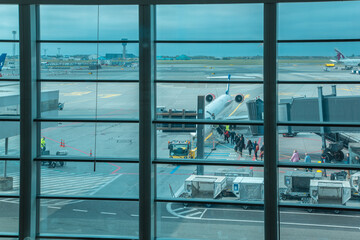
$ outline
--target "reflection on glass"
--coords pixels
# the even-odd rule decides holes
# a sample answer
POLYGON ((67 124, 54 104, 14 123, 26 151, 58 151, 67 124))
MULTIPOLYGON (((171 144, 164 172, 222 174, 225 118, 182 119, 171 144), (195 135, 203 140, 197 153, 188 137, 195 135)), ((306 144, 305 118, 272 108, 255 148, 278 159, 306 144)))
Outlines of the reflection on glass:
POLYGON ((358 42, 326 42, 324 43, 279 43, 278 70, 278 79, 286 81, 345 81, 358 81, 359 77, 359 71, 360 58, 359 53, 354 49, 359 49, 360 45, 358 42))
POLYGON ((323 163, 346 164, 359 164, 360 151, 359 150, 359 136, 360 128, 344 127, 322 127, 300 126, 281 126, 278 131, 282 134, 279 135, 279 162, 288 162, 323 163), (325 133, 326 134, 322 134, 322 128, 325 133))
POLYGON ((19 156, 20 154, 20 123, 18 122, 3 122, 2 120, 1 124, 0 133, 0 156, 19 156))
POLYGON ((201 205, 190 205, 186 207, 179 203, 157 203, 157 225, 157 236, 161 238, 172 239, 209 239, 213 240, 224 239, 232 240, 243 239, 264 239, 264 214, 263 207, 254 207, 245 209, 241 206, 215 205, 208 207, 201 205))
POLYGON ((157 36, 158 40, 251 40, 261 40, 263 37, 263 4, 234 4, 214 5, 209 4, 205 5, 159 5, 156 10, 157 28, 157 36))
POLYGON ((262 44, 174 44, 164 44, 160 43, 156 45, 157 67, 156 79, 175 80, 205 80, 209 81, 211 77, 215 78, 219 78, 225 77, 225 81, 230 73, 233 79, 254 80, 262 80, 263 76, 263 49, 262 44))
POLYGON ((309 212, 304 209, 285 208, 283 206, 280 211, 280 235, 281 239, 294 239, 294 235, 298 240, 315 239, 319 238, 332 240, 357 238, 358 234, 358 229, 357 220, 360 216, 358 212, 341 210, 340 212, 332 210, 325 210, 317 209, 312 212, 309 212))
MULTIPOLYGON (((4 4, 0 5, 0 14, 2 17, 0 36, 0 39, 5 40, 18 40, 19 38, 19 10, 18 5, 15 5, 4 4)), ((12 50, 7 53, 12 53, 12 50)), ((4 49, 1 50, 4 51, 4 49)))
POLYGON ((20 163, 21 162, 17 161, 2 160, 1 162, 0 160, 0 195, 10 195, 19 194, 20 188, 20 163))
POLYGON ((279 21, 279 39, 346 39, 350 38, 351 39, 359 38, 359 32, 353 31, 357 26, 356 22, 360 22, 360 18, 357 10, 360 6, 360 1, 353 1, 351 2, 327 2, 319 3, 321 2, 305 3, 283 3, 279 4, 279 11, 278 15, 279 21), (341 16, 341 18, 334 18, 334 15, 341 16))
POLYGON ((83 83, 77 82, 55 83, 47 83, 43 82, 41 86, 43 94, 42 95, 42 117, 72 117, 93 118, 97 117, 102 118, 138 118, 139 109, 138 98, 139 92, 137 83, 83 83))
MULTIPOLYGON (((53 161, 43 161, 41 164, 41 194, 48 195, 94 196, 109 197, 138 197, 139 188, 138 183, 139 179, 138 168, 138 164, 112 163, 104 163, 98 162, 94 163, 53 161)), ((61 205, 65 200, 48 200, 47 203, 54 206, 61 205)), ((65 202, 74 202, 66 200, 65 202)))
POLYGON ((138 124, 124 123, 81 123, 61 122, 57 123, 49 122, 43 122, 41 125, 41 136, 45 139, 46 149, 42 149, 42 154, 63 157, 99 157, 122 158, 130 157, 131 158, 138 158, 139 135, 138 124))
MULTIPOLYGON (((9 233, 16 234, 18 233, 19 225, 19 199, 17 198, 1 198, 0 196, 0 210, 1 208, 0 215, 0 232, 4 232, 9 233)), ((0 193, 1 195, 1 190, 0 193)))
POLYGON ((71 204, 65 202, 61 205, 54 206, 48 203, 48 199, 41 199, 40 202, 40 233, 55 234, 75 234, 79 235, 124 236, 133 236, 127 238, 137 238, 139 229, 138 228, 139 219, 138 202, 110 201, 83 200, 74 202, 71 204))

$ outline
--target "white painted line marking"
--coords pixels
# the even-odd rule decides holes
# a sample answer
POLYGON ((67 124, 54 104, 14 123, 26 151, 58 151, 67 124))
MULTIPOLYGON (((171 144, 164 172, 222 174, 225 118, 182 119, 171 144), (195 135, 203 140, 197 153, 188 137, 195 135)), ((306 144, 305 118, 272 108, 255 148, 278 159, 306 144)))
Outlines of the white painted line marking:
POLYGON ((204 214, 205 214, 208 209, 205 209, 201 215, 200 218, 202 218, 204 214))
POLYGON ((175 212, 181 210, 186 209, 183 207, 175 209, 172 210, 175 211, 175 212))
POLYGON ((130 215, 133 217, 139 217, 139 215, 133 214, 130 215))
POLYGON ((61 207, 49 206, 48 207, 48 208, 55 209, 61 209, 61 207))
POLYGON ((202 213, 200 212, 196 212, 188 215, 186 216, 191 217, 202 213))
POLYGON ((198 210, 194 208, 186 211, 180 212, 177 214, 183 214, 195 211, 196 211, 198 210))
POLYGON ((117 215, 117 213, 107 212, 101 212, 101 214, 110 215, 117 215))
POLYGON ((74 209, 73 210, 73 211, 78 212, 88 212, 88 210, 74 209))
POLYGON ((162 216, 162 218, 169 219, 179 219, 179 217, 169 216, 162 216))

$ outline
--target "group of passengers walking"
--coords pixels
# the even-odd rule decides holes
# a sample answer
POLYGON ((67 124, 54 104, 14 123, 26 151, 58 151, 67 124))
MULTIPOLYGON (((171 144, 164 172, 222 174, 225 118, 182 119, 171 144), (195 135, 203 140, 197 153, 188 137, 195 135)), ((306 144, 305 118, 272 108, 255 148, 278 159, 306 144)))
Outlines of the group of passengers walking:
POLYGON ((242 158, 243 154, 243 150, 246 149, 248 150, 248 156, 250 156, 252 155, 252 151, 254 151, 254 156, 257 161, 259 149, 260 151, 260 156, 261 160, 263 160, 264 150, 264 145, 261 146, 261 148, 257 142, 257 141, 252 142, 250 139, 246 142, 245 138, 244 137, 242 133, 240 137, 238 134, 235 134, 234 140, 234 144, 235 144, 234 150, 239 153, 242 158))

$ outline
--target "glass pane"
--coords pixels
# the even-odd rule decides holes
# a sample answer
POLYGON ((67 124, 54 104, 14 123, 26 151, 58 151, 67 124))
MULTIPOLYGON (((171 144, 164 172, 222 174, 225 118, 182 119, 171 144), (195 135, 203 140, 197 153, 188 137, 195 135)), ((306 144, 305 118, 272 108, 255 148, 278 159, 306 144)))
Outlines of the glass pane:
POLYGON ((40 233, 47 234, 74 234, 87 236, 90 235, 99 235, 99 239, 103 236, 130 236, 127 238, 138 238, 138 233, 139 229, 138 225, 139 221, 138 202, 110 201, 82 200, 70 205, 59 207, 55 207, 48 204, 45 199, 41 199, 40 202, 41 206, 40 211, 40 233))
MULTIPOLYGON (((41 171, 41 194, 46 195, 60 195, 106 197, 138 197, 139 187, 139 183, 138 164, 116 163, 103 163, 99 162, 93 163, 53 161, 43 161, 41 171)), ((50 206, 64 206, 78 201, 75 200, 49 199, 44 199, 43 202, 46 202, 50 206)))
POLYGON ((358 69, 359 71, 360 57, 358 51, 355 49, 360 49, 360 43, 356 42, 331 42, 327 43, 279 43, 278 72, 278 80, 295 81, 337 81, 344 80, 349 81, 353 80, 358 82, 359 78, 358 69))
POLYGON ((126 44, 125 46, 122 44, 98 44, 100 45, 89 43, 88 44, 82 43, 41 43, 41 78, 46 79, 79 79, 86 80, 90 79, 123 80, 135 80, 139 79, 138 48, 138 44, 126 44))
POLYGON ((328 210, 317 210, 310 213, 303 209, 281 208, 280 213, 280 238, 288 240, 293 239, 296 235, 296 239, 303 240, 314 239, 318 238, 330 240, 349 239, 357 238, 359 233, 357 222, 359 216, 358 212, 342 211, 339 213, 334 213, 334 211, 328 210))
MULTIPOLYGON (((321 168, 295 168, 291 169, 287 168, 281 168, 279 171, 279 197, 282 202, 286 202, 302 204, 309 204, 315 206, 326 204, 341 206, 358 207, 360 206, 359 200, 360 172, 353 170, 327 169, 321 168)), ((310 212, 315 209, 310 206, 308 210, 310 212)))
POLYGON ((19 82, 9 82, 3 81, 5 82, 0 82, 0 117, 2 116, 6 116, 19 117, 20 115, 20 92, 19 94, 20 89, 19 82))
POLYGON ((138 158, 139 146, 139 135, 138 124, 124 123, 96 123, 62 122, 56 123, 48 122, 44 122, 40 124, 42 129, 41 135, 45 140, 45 148, 43 148, 42 154, 62 157, 98 157, 121 158, 138 158))
MULTIPOLYGON (((358 111, 360 104, 360 89, 358 85, 348 84, 328 85, 292 84, 280 84, 278 90, 279 101, 278 110, 278 116, 280 121, 309 121, 318 122, 321 118, 326 122, 360 122, 360 115, 358 111), (319 111, 319 104, 322 104, 322 111, 319 111), (319 103, 319 96, 323 97, 319 103)), ((301 127, 297 127, 298 131, 302 131, 301 127)))
POLYGON ((138 83, 110 83, 68 82, 54 82, 56 83, 43 82, 41 86, 43 94, 42 105, 43 106, 42 117, 60 117, 64 118, 69 117, 96 118, 94 117, 105 118, 138 118, 139 114, 139 96, 138 83))
POLYGON ((2 20, 0 24, 0 30, 1 28, 0 35, 0 39, 5 40, 18 40, 19 38, 19 13, 18 6, 16 5, 7 5, 1 4, 0 7, 0 15, 2 16, 2 20))
POLYGON ((0 215, 0 232, 3 232, 11 234, 18 234, 19 224, 19 199, 9 198, 1 198, 0 196, 0 210, 1 208, 0 215))
MULTIPOLYGON (((19 79, 20 70, 19 55, 19 43, 0 43, 0 80, 1 78, 10 79, 19 79)), ((6 84, 6 82, 0 82, 0 86, 2 86, 6 84)))
POLYGON ((264 133, 263 126, 226 125, 198 125, 203 128, 204 129, 197 132, 203 132, 203 136, 204 141, 203 146, 203 154, 200 150, 202 145, 197 141, 202 136, 196 133, 196 125, 189 124, 182 127, 182 124, 159 124, 158 129, 157 138, 157 157, 161 158, 184 159, 191 158, 189 159, 196 158, 212 160, 244 160, 248 161, 263 160, 263 135, 264 133))
POLYGON ((235 4, 213 5, 163 5, 157 6, 157 36, 158 40, 245 40, 261 40, 263 37, 263 4, 235 4))
POLYGON ((225 239, 229 240, 248 239, 252 239, 257 240, 264 239, 264 211, 262 207, 254 207, 244 210, 242 206, 214 205, 210 208, 202 206, 191 206, 185 207, 180 203, 157 203, 157 239, 201 239, 212 240, 225 239))
POLYGON ((325 136, 323 139, 320 127, 302 126, 283 126, 278 128, 279 136, 279 162, 306 162, 315 163, 322 162, 338 164, 359 164, 360 151, 359 150, 359 136, 360 128, 344 127, 324 127, 325 136), (306 154, 308 154, 307 160, 305 161, 306 154), (293 154, 296 149, 297 154, 293 154))
POLYGON ((360 6, 360 1, 345 2, 347 1, 342 2, 325 2, 303 3, 279 3, 279 39, 345 39, 349 38, 351 39, 360 37, 359 31, 353 31, 358 27, 357 22, 360 22, 360 17, 357 10, 360 6))
MULTIPOLYGON (((20 163, 21 162, 17 161, 2 160, 1 162, 0 160, 0 195, 10 195, 19 194, 20 188, 20 163)), ((18 199, 15 199, 16 204, 18 199)))
POLYGON ((129 5, 125 5, 121 6, 112 5, 110 6, 99 6, 99 40, 119 40, 123 39, 134 40, 138 40, 138 33, 139 35, 138 26, 138 6, 129 5))
POLYGON ((263 76, 263 49, 262 44, 217 44, 156 44, 157 68, 157 79, 174 80, 209 80, 209 77, 218 78, 227 77, 231 73, 233 79, 254 80, 262 80, 263 76))
POLYGON ((1 121, 0 124, 1 124, 0 133, 0 156, 19 156, 20 154, 20 123, 18 122, 6 122, 1 121))
POLYGON ((174 165, 157 165, 156 172, 157 170, 157 196, 161 198, 168 198, 205 199, 209 200, 213 199, 222 200, 233 200, 257 202, 263 202, 264 198, 264 190, 263 167, 228 166, 174 165))
POLYGON ((40 5, 40 40, 97 40, 98 16, 98 6, 91 6, 69 5, 40 5))

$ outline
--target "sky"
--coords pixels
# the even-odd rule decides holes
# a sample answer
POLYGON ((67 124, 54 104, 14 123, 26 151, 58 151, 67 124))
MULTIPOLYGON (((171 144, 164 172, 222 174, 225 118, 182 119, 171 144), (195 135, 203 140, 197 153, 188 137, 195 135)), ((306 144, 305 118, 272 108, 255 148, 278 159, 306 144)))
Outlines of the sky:
MULTIPOLYGON (((162 5, 156 7, 156 27, 157 40, 263 40, 263 4, 225 4, 223 5, 162 5)), ((124 38, 131 40, 138 40, 138 9, 137 5, 115 6, 71 6, 42 5, 40 9, 40 32, 42 40, 120 40, 124 38)), ((360 1, 353 1, 349 2, 292 3, 282 3, 278 5, 278 39, 313 39, 360 38, 359 24, 360 20, 360 1)), ((203 55, 219 57, 234 56, 263 56, 263 46, 255 42, 255 44, 157 44, 157 55, 173 56, 184 54, 191 56, 203 55)), ((335 56, 334 47, 338 48, 346 55, 360 55, 360 43, 313 43, 297 44, 279 44, 278 49, 279 56, 335 56)), ((42 44, 42 54, 53 55, 57 54, 60 48, 61 54, 67 55, 78 54, 96 54, 98 50, 100 55, 107 53, 122 53, 122 48, 121 44, 61 44, 42 44)), ((0 13, 2 17, 0 24, 0 39, 13 39, 12 31, 17 31, 16 37, 18 40, 18 10, 16 5, 0 5, 0 13)), ((12 55, 13 43, 0 43, 1 52, 7 52, 12 55)), ((128 44, 127 49, 128 53, 138 54, 138 44, 128 44)))

